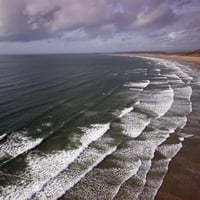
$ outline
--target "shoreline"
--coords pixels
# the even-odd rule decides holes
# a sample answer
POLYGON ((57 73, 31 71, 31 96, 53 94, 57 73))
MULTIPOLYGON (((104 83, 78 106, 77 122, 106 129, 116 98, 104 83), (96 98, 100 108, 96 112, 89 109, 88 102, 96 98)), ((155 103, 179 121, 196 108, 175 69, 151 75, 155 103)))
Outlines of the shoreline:
POLYGON ((196 56, 179 55, 177 54, 165 54, 149 53, 121 53, 117 54, 112 54, 115 55, 123 56, 134 57, 139 57, 156 58, 165 59, 171 61, 176 61, 185 64, 190 64, 190 66, 197 69, 198 70, 200 70, 200 57, 196 56))
MULTIPOLYGON (((187 200, 191 199, 195 200, 200 199, 200 188, 199 190, 200 182, 200 175, 199 171, 200 167, 199 156, 200 149, 199 142, 199 132, 200 128, 199 121, 199 117, 200 107, 197 99, 200 99, 199 86, 193 87, 193 97, 192 95, 193 103, 193 111, 188 116, 188 120, 187 124, 182 131, 183 132, 194 135, 193 136, 184 140, 183 146, 176 156, 172 160, 169 165, 168 171, 158 192, 154 200, 187 200)), ((141 54, 137 53, 123 54, 116 54, 120 56, 137 57, 156 58, 165 59, 169 61, 175 61, 185 65, 199 72, 200 70, 200 57, 196 57, 192 56, 171 54, 170 55, 164 54, 155 54, 145 53, 141 54)))

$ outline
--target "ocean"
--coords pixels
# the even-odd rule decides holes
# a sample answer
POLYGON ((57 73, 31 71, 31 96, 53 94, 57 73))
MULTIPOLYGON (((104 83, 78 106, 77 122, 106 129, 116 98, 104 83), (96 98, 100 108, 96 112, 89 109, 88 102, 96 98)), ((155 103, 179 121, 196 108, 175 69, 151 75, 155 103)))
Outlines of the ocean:
POLYGON ((188 132, 181 131, 187 124, 188 115, 192 113, 192 103, 193 87, 199 87, 200 83, 197 73, 191 68, 180 63, 158 59, 95 54, 70 54, 68 55, 50 55, 0 56, 0 199, 4 200, 8 199, 15 200, 35 199, 92 200, 96 199, 105 200, 114 199, 149 200, 154 199, 167 173, 169 164, 183 146, 183 140, 193 136, 188 132))

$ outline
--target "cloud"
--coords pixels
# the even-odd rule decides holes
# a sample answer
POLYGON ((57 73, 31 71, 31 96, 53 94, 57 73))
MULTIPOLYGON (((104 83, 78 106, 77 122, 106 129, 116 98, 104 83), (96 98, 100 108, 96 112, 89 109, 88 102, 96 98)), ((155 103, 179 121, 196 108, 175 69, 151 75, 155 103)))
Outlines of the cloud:
POLYGON ((118 8, 118 4, 116 4, 112 0, 110 4, 105 0, 84 0, 86 1, 78 0, 42 0, 44 1, 36 0, 14 0, 14 4, 12 0, 4 1, 6 0, 0 0, 0 22, 1 30, 0 35, 2 40, 35 40, 39 39, 43 37, 51 37, 56 36, 66 31, 71 31, 82 28, 85 29, 90 29, 93 27, 100 27, 104 25, 110 24, 114 22, 114 18, 121 12, 118 8))
POLYGON ((0 0, 0 41, 8 42, 12 41, 17 42, 28 42, 51 39, 58 39, 69 42, 82 41, 88 41, 92 39, 98 39, 100 43, 109 39, 114 42, 117 42, 110 39, 114 37, 119 39, 121 35, 128 35, 128 39, 123 38, 126 40, 130 39, 132 41, 138 35, 140 36, 140 40, 149 41, 148 40, 177 40, 186 35, 191 38, 193 34, 196 37, 195 31, 200 27, 199 21, 200 21, 199 13, 200 9, 200 4, 199 0, 118 0, 33 0, 0 0), (188 31, 189 29, 190 33, 184 33, 188 31))
POLYGON ((107 26, 113 26, 117 32, 126 31, 132 31, 139 28, 152 26, 156 28, 164 26, 176 18, 171 8, 167 6, 166 1, 156 0, 152 1, 136 0, 135 1, 129 0, 109 0, 111 1, 103 0, 47 0, 14 0, 16 1, 8 0, 0 0, 0 28, 1 26, 0 36, 1 40, 20 40, 18 41, 36 40, 48 37, 55 37, 65 32, 70 32, 80 28, 87 32, 91 31, 93 36, 94 28, 98 31, 107 26))

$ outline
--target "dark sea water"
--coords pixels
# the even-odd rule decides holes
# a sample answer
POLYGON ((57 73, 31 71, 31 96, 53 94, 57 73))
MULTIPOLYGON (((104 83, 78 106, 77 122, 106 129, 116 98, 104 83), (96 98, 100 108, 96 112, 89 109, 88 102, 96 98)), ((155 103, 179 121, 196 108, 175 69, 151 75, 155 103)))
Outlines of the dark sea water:
POLYGON ((83 199, 87 200, 100 199, 154 199, 168 170, 168 165, 182 147, 182 142, 191 135, 181 131, 187 123, 187 115, 192 112, 192 85, 199 85, 198 75, 189 67, 173 62, 158 59, 134 58, 105 55, 88 55, 60 55, 0 56, 0 199, 24 200, 29 199, 83 199))

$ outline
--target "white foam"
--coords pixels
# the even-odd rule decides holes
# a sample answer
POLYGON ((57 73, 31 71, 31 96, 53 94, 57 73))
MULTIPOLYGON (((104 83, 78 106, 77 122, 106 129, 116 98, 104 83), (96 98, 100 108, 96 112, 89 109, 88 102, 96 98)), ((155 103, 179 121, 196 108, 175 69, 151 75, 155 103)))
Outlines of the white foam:
POLYGON ((180 150, 182 148, 182 144, 181 143, 177 143, 179 144, 165 145, 159 147, 159 151, 165 156, 168 158, 164 159, 158 160, 153 161, 153 164, 151 168, 150 173, 158 174, 153 176, 148 177, 147 181, 143 190, 140 195, 140 199, 154 199, 157 193, 163 182, 163 180, 168 170, 168 167, 171 160, 180 150))
POLYGON ((135 82, 130 82, 123 85, 124 87, 128 87, 132 88, 136 87, 137 88, 144 88, 148 86, 150 82, 149 80, 143 80, 145 81, 135 82))
MULTIPOLYGON (((151 79, 151 85, 163 86, 161 85, 165 84, 166 86, 166 80, 161 80, 163 81, 158 80, 154 80, 152 81, 151 79)), ((168 81, 167 82, 168 84, 168 81)))
POLYGON ((99 167, 95 168, 89 173, 73 188, 65 194, 67 198, 72 199, 96 199, 98 193, 98 198, 103 200, 104 199, 112 199, 119 190, 121 185, 123 183, 137 172, 141 164, 140 160, 135 158, 132 152, 133 152, 133 148, 129 149, 124 148, 126 149, 119 149, 111 155, 105 160, 105 162, 107 161, 113 163, 107 167, 102 167, 104 168, 99 167))
MULTIPOLYGON (((150 176, 147 177, 147 181, 142 193, 139 197, 141 199, 154 199, 155 196, 163 181, 164 176, 167 172, 169 163, 173 157, 177 154, 177 152, 181 149, 182 145, 183 144, 179 143, 177 144, 161 145, 158 149, 158 151, 166 157, 166 159, 161 161, 153 161, 153 165, 151 166, 150 173, 156 171, 154 172, 159 174, 158 177, 153 176, 155 177, 150 176), (160 175, 160 172, 162 172, 162 175, 160 175)), ((185 104, 181 110, 181 111, 177 112, 175 111, 180 110, 176 108, 180 103, 180 101, 176 99, 177 98, 176 94, 179 92, 175 92, 175 101, 173 103, 169 111, 169 113, 174 113, 171 115, 162 117, 162 118, 161 122, 160 120, 158 126, 162 126, 162 123, 166 124, 166 127, 172 127, 170 128, 173 132, 177 127, 182 128, 186 125, 187 119, 186 114, 188 114, 186 111, 186 113, 182 111, 184 107, 186 106, 187 108, 187 104, 185 104), (184 115, 180 116, 180 113, 184 113, 184 115), (168 123, 166 123, 169 122, 169 126, 168 123)), ((188 102, 188 98, 186 94, 185 102, 188 102)), ((183 138, 180 138, 180 141, 183 141, 183 138)), ((178 98, 180 98, 180 95, 178 95, 178 98)), ((152 138, 152 137, 153 136, 149 137, 152 138)))
POLYGON ((81 139, 80 138, 81 143, 85 145, 86 146, 87 146, 92 142, 96 140, 105 134, 110 128, 110 123, 106 123, 108 124, 92 124, 91 127, 88 128, 84 127, 80 129, 85 132, 85 133, 81 139))
MULTIPOLYGON (((176 73, 177 71, 178 76, 175 74, 166 75, 169 79, 169 83, 172 83, 172 86, 174 90, 174 101, 171 107, 167 116, 162 117, 162 121, 159 121, 161 126, 164 121, 164 126, 168 121, 169 123, 168 127, 170 127, 172 131, 176 129, 177 127, 182 128, 186 125, 187 119, 186 115, 190 112, 191 112, 191 104, 190 100, 192 92, 192 90, 190 86, 185 86, 185 83, 188 83, 188 80, 191 80, 188 76, 180 72, 181 71, 179 68, 174 72, 176 73), (175 86, 178 82, 179 87, 175 86), (182 80, 183 78, 184 82, 182 80)), ((160 146, 159 146, 158 150, 162 155, 166 157, 166 159, 158 160, 154 160, 150 169, 149 173, 157 173, 158 175, 151 176, 147 176, 147 180, 144 188, 142 192, 139 197, 139 199, 154 199, 157 192, 160 187, 167 172, 169 163, 174 156, 175 158, 175 156, 181 148, 182 147, 182 143, 177 143, 179 144, 164 144, 160 146)), ((183 141, 184 140, 184 136, 180 137, 179 136, 179 141, 183 141)), ((173 66, 169 65, 170 69, 172 67, 176 68, 176 66, 173 66)))
POLYGON ((33 148, 41 143, 43 139, 41 138, 39 138, 35 139, 25 135, 23 132, 14 132, 8 136, 6 141, 0 146, 0 157, 15 157, 27 151, 28 150, 33 148))
POLYGON ((4 134, 0 135, 0 141, 4 139, 7 135, 5 132, 4 134))
POLYGON ((118 193, 120 189, 123 184, 124 183, 129 179, 136 174, 139 169, 141 165, 142 164, 140 160, 138 161, 136 161, 134 165, 132 164, 128 164, 128 166, 126 162, 126 164, 122 163, 120 164, 122 164, 124 168, 124 169, 122 170, 126 172, 121 172, 122 175, 123 173, 123 177, 121 177, 121 181, 119 181, 117 185, 116 185, 114 190, 113 188, 112 195, 112 199, 114 199, 114 198, 118 193))
POLYGON ((153 58, 143 57, 149 60, 151 60, 155 62, 156 64, 163 65, 168 68, 176 70, 176 73, 185 83, 190 84, 191 80, 193 80, 193 78, 187 73, 186 68, 187 70, 186 66, 179 63, 175 61, 170 61, 165 59, 157 58, 153 58))
POLYGON ((169 144, 161 145, 158 149, 157 151, 159 152, 167 158, 173 158, 182 147, 182 144, 180 143, 176 144, 169 144))
POLYGON ((193 82, 193 84, 194 84, 198 86, 200 86, 200 78, 198 77, 197 76, 193 82))
POLYGON ((183 137, 179 137, 179 139, 182 143, 183 142, 185 138, 183 137))
POLYGON ((151 160, 154 156, 154 154, 158 146, 159 145, 163 143, 169 136, 170 131, 169 130, 163 131, 156 128, 154 131, 150 132, 144 132, 140 135, 144 140, 134 140, 129 142, 129 145, 133 147, 134 149, 135 150, 131 151, 133 155, 134 156, 140 159, 142 163, 136 175, 132 177, 128 181, 124 183, 120 189, 118 194, 116 195, 115 199, 129 199, 131 195, 132 200, 137 200, 139 195, 140 195, 146 182, 146 178, 147 174, 151 167, 151 160), (133 197, 132 194, 133 194, 135 195, 133 197), (132 184, 135 183, 134 185, 132 184))
POLYGON ((177 70, 176 71, 176 73, 183 81, 184 82, 187 84, 191 84, 190 83, 193 79, 186 71, 185 73, 184 65, 182 65, 179 63, 174 61, 170 61, 163 59, 153 59, 158 61, 162 64, 171 69, 177 70))
MULTIPOLYGON (((133 145, 135 149, 132 154, 136 154, 136 157, 141 158, 142 164, 137 173, 137 174, 124 183, 120 189, 118 194, 116 195, 115 199, 129 199, 132 194, 135 194, 130 198, 133 200, 142 199, 154 199, 155 196, 160 186, 167 171, 170 160, 175 156, 182 146, 182 144, 172 145, 167 145, 159 147, 160 152, 167 157, 166 161, 163 163, 168 165, 161 167, 166 169, 161 177, 151 180, 146 181, 147 174, 152 167, 151 164, 151 160, 154 156, 154 153, 159 145, 160 145, 175 131, 177 127, 183 128, 185 125, 187 120, 186 116, 179 116, 173 115, 175 116, 167 116, 169 117, 164 116, 159 119, 155 119, 151 121, 151 125, 155 130, 152 132, 142 132, 141 136, 143 140, 141 141, 133 141, 133 145), (166 127, 166 131, 160 130, 159 131, 159 127, 166 127), (151 183, 151 187, 147 187, 150 181, 151 183), (154 186, 153 190, 150 189, 154 186), (154 180, 156 182, 154 185, 154 180), (133 183, 135 183, 133 187, 133 183), (169 126, 170 123, 170 128, 169 126), (144 188, 145 185, 145 190, 144 188)), ((171 106, 168 112, 172 112, 174 106, 171 106)), ((174 101, 172 105, 178 103, 174 101)), ((158 168, 154 170, 157 172, 158 168)))
POLYGON ((49 127, 53 126, 52 125, 52 123, 50 122, 49 122, 42 123, 42 126, 49 127))
POLYGON ((126 199, 125 197, 129 197, 131 196, 129 195, 134 193, 134 197, 131 198, 136 200, 138 196, 141 192, 146 182, 146 176, 151 167, 151 160, 154 156, 154 154, 158 146, 164 142, 168 138, 170 134, 170 130, 168 130, 164 131, 157 128, 154 131, 150 132, 142 132, 141 136, 143 140, 139 140, 131 141, 130 140, 129 145, 134 147, 134 149, 132 153, 135 157, 140 158, 142 162, 142 164, 137 173, 135 177, 134 175, 124 186, 123 185, 116 199, 126 199), (133 186, 132 183, 134 182, 139 183, 133 186))
POLYGON ((180 77, 173 73, 171 74, 172 73, 168 74, 165 74, 165 75, 168 79, 169 83, 174 84, 184 84, 184 83, 180 78, 180 77))
MULTIPOLYGON (((138 106, 140 109, 142 104, 146 103, 147 107, 144 107, 159 114, 160 118, 154 119, 151 122, 151 128, 155 128, 153 132, 144 132, 139 136, 144 140, 140 141, 134 141, 133 146, 135 146, 134 154, 138 153, 136 157, 141 158, 142 164, 138 171, 136 175, 122 185, 115 199, 130 199, 134 200, 139 199, 154 199, 155 196, 162 183, 164 177, 167 171, 170 160, 175 156, 182 146, 182 143, 162 146, 161 144, 175 131, 177 127, 182 128, 184 127, 187 121, 187 117, 185 116, 189 113, 188 109, 188 105, 190 105, 190 99, 192 91, 190 87, 184 85, 189 82, 185 79, 189 79, 191 78, 181 76, 179 72, 181 69, 175 66, 171 65, 165 65, 164 68, 168 67, 175 70, 170 74, 165 75, 169 79, 169 83, 172 84, 171 90, 173 90, 173 96, 171 95, 171 101, 170 98, 165 103, 165 98, 162 98, 162 94, 154 97, 154 93, 150 91, 149 96, 147 91, 142 92, 140 98, 140 103, 138 106), (160 144, 159 152, 168 158, 161 160, 157 161, 153 161, 153 165, 151 165, 151 160, 154 156, 154 153, 160 144), (159 107, 159 102, 163 102, 163 104, 169 105, 165 108, 163 108, 158 113, 156 106, 159 107), (158 173, 158 177, 154 176, 154 178, 147 176, 148 171, 158 173), (148 108, 149 98, 152 105, 148 108), (160 130, 159 132, 159 127, 166 129, 166 131, 160 130), (149 147, 149 150, 144 150, 144 146, 149 147), (177 85, 184 89, 177 89, 177 85), (180 79, 184 77, 184 82, 180 79), (178 100, 182 97, 182 101, 178 100), (153 96, 152 101, 151 99, 151 95, 153 96), (178 112, 179 108, 182 110, 178 112), (161 171, 163 173, 160 175, 161 171), (177 71, 178 77, 176 74, 177 71), (159 99, 158 101, 155 99, 159 99), (146 177, 148 178, 146 181, 146 177)), ((156 80, 151 82, 152 85, 161 84, 156 80)), ((181 140, 185 137, 181 135, 181 140)), ((159 64, 163 65, 162 60, 159 64)), ((166 98, 168 95, 166 91, 166 98)), ((161 105, 161 107, 166 105, 161 105)))
POLYGON ((188 134, 181 132, 177 134, 181 137, 179 138, 188 138, 193 137, 193 134, 188 134))
POLYGON ((156 68, 151 71, 160 72, 161 72, 161 69, 157 68, 156 68))
POLYGON ((29 182, 22 181, 16 185, 11 185, 3 189, 2 194, 5 200, 9 194, 9 199, 19 199, 21 200, 30 198, 37 191, 41 190, 42 186, 46 183, 52 178, 56 176, 78 157, 83 150, 88 147, 89 144, 104 135, 110 128, 110 123, 106 124, 95 124, 88 128, 81 128, 85 133, 80 139, 81 144, 80 148, 72 150, 66 150, 53 152, 52 154, 38 154, 30 153, 26 159, 27 167, 24 172, 22 176, 23 179, 30 180, 29 182))
POLYGON ((127 135, 134 138, 138 137, 148 124, 150 123, 151 119, 147 115, 137 112, 131 112, 126 115, 121 119, 122 123, 121 126, 123 129, 123 134, 127 135))
POLYGON ((139 92, 139 93, 143 91, 143 89, 137 88, 129 88, 130 91, 139 92))
POLYGON ((187 121, 187 117, 185 116, 164 116, 164 120, 166 120, 169 124, 170 122, 169 127, 174 130, 179 127, 180 128, 182 128, 186 125, 187 121))
POLYGON ((125 108, 122 110, 120 116, 119 114, 119 118, 121 118, 132 111, 133 109, 132 105, 131 107, 125 108))
POLYGON ((39 133, 42 132, 42 129, 38 128, 35 130, 39 133))
POLYGON ((156 114, 159 117, 163 116, 170 108, 174 100, 174 91, 171 87, 168 89, 162 89, 164 90, 159 89, 155 89, 143 91, 140 96, 140 104, 136 107, 139 108, 144 109, 156 114))
POLYGON ((106 151, 102 153, 100 150, 95 150, 91 148, 88 149, 87 153, 84 154, 84 157, 82 156, 76 161, 75 168, 72 167, 67 169, 54 178, 49 181, 42 190, 38 192, 35 194, 33 199, 47 199, 51 200, 57 199, 62 196, 65 192, 71 188, 78 182, 89 172, 103 160, 105 159, 105 157, 113 153, 116 149, 116 147, 107 147, 106 151), (88 164, 89 163, 88 167, 84 167, 88 164))
POLYGON ((184 86, 186 87, 176 88, 175 89, 176 97, 184 99, 187 99, 189 102, 192 94, 192 88, 189 86, 184 86))
POLYGON ((155 199, 155 197, 157 193, 158 190, 162 184, 164 177, 168 169, 169 161, 170 163, 171 159, 164 159, 166 160, 161 160, 154 162, 152 168, 151 172, 155 172, 155 173, 159 172, 159 177, 154 175, 151 179, 147 179, 145 186, 139 196, 138 199, 145 200, 151 200, 155 199))
POLYGON ((182 116, 189 114, 192 110, 192 105, 191 101, 186 100, 182 99, 175 99, 175 104, 171 107, 173 107, 173 113, 174 113, 178 114, 177 113, 182 116))

